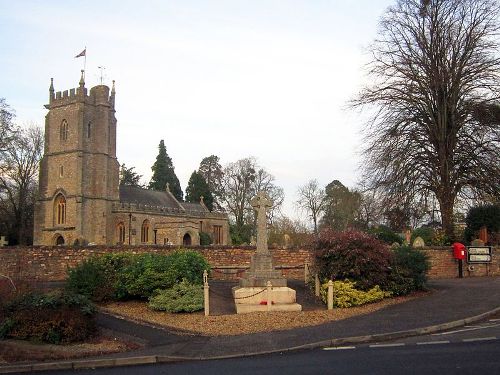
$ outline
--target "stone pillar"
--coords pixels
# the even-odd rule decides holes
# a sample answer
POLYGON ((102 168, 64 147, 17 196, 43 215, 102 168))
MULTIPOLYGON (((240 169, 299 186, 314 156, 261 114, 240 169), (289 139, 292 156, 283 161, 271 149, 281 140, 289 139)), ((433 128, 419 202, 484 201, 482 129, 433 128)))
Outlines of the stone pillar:
POLYGON ((208 276, 208 272, 205 270, 203 274, 204 288, 204 312, 205 316, 208 316, 209 314, 209 291, 208 276))
POLYGON ((333 308, 333 281, 331 280, 328 281, 328 285, 327 300, 328 310, 332 310, 333 308))
POLYGON ((270 281, 267 281, 266 286, 267 292, 266 290, 267 300, 267 310, 270 311, 272 306, 272 294, 271 296, 272 290, 272 285, 270 281))

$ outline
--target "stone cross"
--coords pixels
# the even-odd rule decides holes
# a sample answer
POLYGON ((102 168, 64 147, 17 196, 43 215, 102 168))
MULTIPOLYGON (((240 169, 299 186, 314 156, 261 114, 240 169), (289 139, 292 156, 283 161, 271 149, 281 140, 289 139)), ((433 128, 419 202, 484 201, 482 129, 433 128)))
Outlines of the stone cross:
POLYGON ((273 203, 272 201, 264 191, 259 191, 255 197, 250 202, 252 206, 257 213, 257 253, 269 254, 267 242, 267 212, 268 208, 272 207, 273 203))
POLYGON ((8 245, 8 241, 6 240, 5 236, 1 236, 0 239, 0 247, 2 247, 8 245))

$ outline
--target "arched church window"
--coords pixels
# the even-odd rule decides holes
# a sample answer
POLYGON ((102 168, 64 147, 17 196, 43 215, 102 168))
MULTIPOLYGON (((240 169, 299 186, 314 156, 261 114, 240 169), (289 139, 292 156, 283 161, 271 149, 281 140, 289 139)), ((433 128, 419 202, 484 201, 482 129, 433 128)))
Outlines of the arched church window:
POLYGON ((61 194, 59 194, 56 198, 54 202, 55 220, 57 225, 65 224, 66 222, 66 201, 65 197, 61 194))
POLYGON ((60 140, 62 141, 66 141, 68 137, 68 124, 66 120, 65 119, 61 122, 60 129, 60 140))
POLYGON ((118 243, 122 243, 121 244, 125 243, 125 226, 123 222, 119 222, 117 226, 117 231, 118 243))
POLYGON ((87 125, 87 129, 86 130, 87 134, 87 138, 91 138, 91 123, 90 121, 87 125))
POLYGON ((149 240, 149 220, 145 219, 143 223, 141 229, 141 242, 143 243, 147 243, 149 240))

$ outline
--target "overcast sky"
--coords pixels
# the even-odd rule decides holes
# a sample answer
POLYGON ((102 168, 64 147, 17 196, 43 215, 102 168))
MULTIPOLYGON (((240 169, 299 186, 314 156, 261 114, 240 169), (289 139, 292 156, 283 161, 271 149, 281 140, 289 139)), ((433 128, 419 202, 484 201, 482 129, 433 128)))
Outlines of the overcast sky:
POLYGON ((117 153, 119 162, 135 167, 148 183, 160 142, 163 138, 184 191, 192 171, 197 169, 202 158, 214 154, 219 156, 223 165, 253 155, 285 191, 284 213, 297 217, 294 207, 297 188, 315 177, 323 186, 335 179, 352 188, 359 179, 359 171, 362 116, 346 109, 346 103, 360 88, 365 78, 363 67, 367 60, 366 48, 375 37, 379 18, 393 1, 386 0, 218 1, 46 1, 24 1, 0 0, 0 94, 16 111, 18 124, 33 122, 43 126, 50 80, 53 76, 56 92, 77 87, 84 60, 73 58, 87 46, 86 87, 92 87, 100 82, 99 66, 104 66, 104 83, 109 85, 116 79, 117 153))

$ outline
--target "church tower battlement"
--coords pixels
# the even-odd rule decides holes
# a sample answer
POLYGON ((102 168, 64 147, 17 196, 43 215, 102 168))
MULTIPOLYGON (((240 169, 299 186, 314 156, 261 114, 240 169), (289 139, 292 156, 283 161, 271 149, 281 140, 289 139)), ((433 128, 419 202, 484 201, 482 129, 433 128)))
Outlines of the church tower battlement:
POLYGON ((82 71, 79 87, 63 91, 55 92, 52 78, 49 90, 49 103, 45 107, 48 111, 45 120, 45 136, 44 155, 40 164, 40 174, 39 195, 35 210, 34 244, 69 244, 92 242, 102 244, 107 242, 106 235, 111 226, 111 208, 113 203, 119 201, 118 181, 119 165, 116 156, 116 139, 115 92, 114 82, 111 90, 106 85, 97 85, 88 91, 85 87, 84 72, 82 71))

